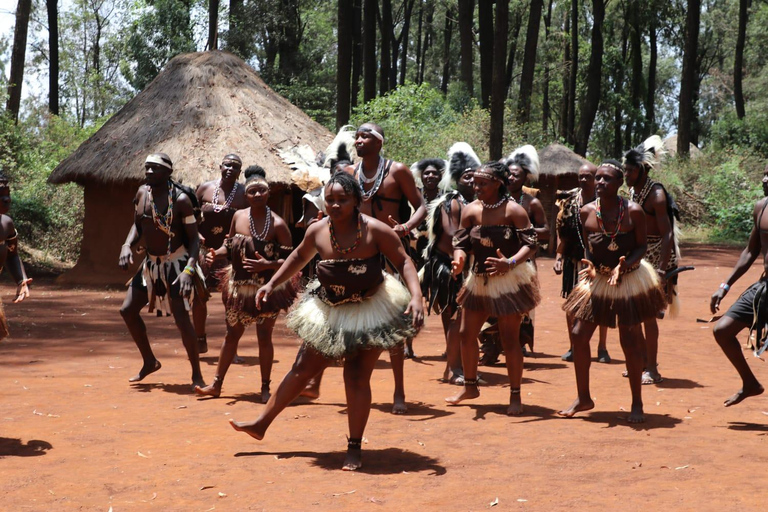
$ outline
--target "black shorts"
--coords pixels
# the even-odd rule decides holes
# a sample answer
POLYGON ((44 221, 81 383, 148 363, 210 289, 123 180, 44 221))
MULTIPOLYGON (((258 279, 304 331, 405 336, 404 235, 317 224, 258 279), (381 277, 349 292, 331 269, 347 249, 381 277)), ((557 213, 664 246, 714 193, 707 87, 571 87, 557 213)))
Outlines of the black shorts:
POLYGON ((754 303, 755 297, 759 290, 766 285, 766 281, 761 280, 753 284, 746 289, 724 315, 743 323, 749 326, 753 326, 754 316, 754 303))

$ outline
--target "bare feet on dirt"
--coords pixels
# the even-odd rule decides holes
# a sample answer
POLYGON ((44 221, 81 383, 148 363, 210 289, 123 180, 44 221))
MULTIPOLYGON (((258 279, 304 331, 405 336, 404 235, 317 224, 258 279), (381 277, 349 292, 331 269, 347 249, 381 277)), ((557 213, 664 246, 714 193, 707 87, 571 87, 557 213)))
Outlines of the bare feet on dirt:
POLYGON ((154 363, 148 365, 144 365, 138 374, 130 378, 129 377, 129 382, 139 382, 152 373, 156 372, 162 367, 161 363, 157 360, 155 360, 154 363))
POLYGON ((729 407, 738 404, 748 397, 757 396, 764 392, 764 388, 759 384, 751 386, 745 386, 729 398, 725 400, 724 405, 725 407, 729 407))
POLYGON ((393 398, 392 414, 401 415, 406 413, 408 409, 406 404, 404 395, 395 394, 393 398))
POLYGON ((238 422, 233 419, 230 419, 229 422, 233 429, 237 431, 246 433, 252 437, 257 440, 262 440, 264 436, 264 430, 258 427, 257 422, 238 422))
POLYGON ((632 424, 643 423, 645 420, 642 405, 636 406, 633 405, 630 414, 627 418, 627 421, 632 424))
POLYGON ((515 392, 510 392, 510 402, 509 406, 507 410, 507 415, 514 416, 520 415, 523 411, 523 407, 521 401, 520 389, 515 392))
POLYGON ((562 410, 557 413, 560 416, 569 418, 574 416, 576 413, 593 409, 595 405, 591 399, 583 401, 577 398, 568 409, 562 410))
POLYGON ((196 395, 201 396, 208 396, 212 397, 217 398, 221 395, 221 385, 215 382, 210 385, 202 387, 200 386, 195 386, 194 390, 196 395))
POLYGON ((356 471, 362 467, 361 452, 361 447, 359 443, 355 444, 351 442, 348 446, 347 452, 342 470, 345 471, 356 471))
POLYGON ((266 404, 269 400, 271 396, 270 387, 269 383, 268 382, 262 384, 261 393, 261 403, 266 404))
POLYGON ((460 392, 455 395, 451 397, 445 398, 445 401, 450 404, 455 405, 459 403, 464 400, 478 398, 480 395, 477 385, 465 384, 464 388, 460 392))

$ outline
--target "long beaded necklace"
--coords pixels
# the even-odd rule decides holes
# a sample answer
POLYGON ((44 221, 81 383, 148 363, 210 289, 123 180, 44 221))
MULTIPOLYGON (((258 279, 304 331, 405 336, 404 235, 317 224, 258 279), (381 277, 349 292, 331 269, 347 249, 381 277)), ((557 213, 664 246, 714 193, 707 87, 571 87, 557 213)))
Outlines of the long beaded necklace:
POLYGON ((578 237, 582 248, 582 250, 586 250, 586 246, 584 243, 582 236, 582 226, 580 216, 580 211, 583 205, 583 200, 582 191, 580 188, 576 197, 574 212, 575 221, 577 230, 578 237))
POLYGON ((354 243, 349 248, 343 249, 338 244, 335 234, 333 223, 330 219, 328 220, 331 244, 334 250, 340 254, 345 255, 355 250, 358 246, 361 240, 362 236, 362 215, 358 213, 358 219, 356 237, 354 243))
POLYGON ((160 215, 154 200, 151 187, 148 190, 152 211, 153 222, 156 227, 168 236, 168 245, 167 254, 170 254, 171 240, 173 234, 171 228, 173 217, 173 207, 172 184, 169 180, 168 185, 168 204, 167 209, 164 215, 160 215))
POLYGON ((252 210, 249 214, 250 228, 250 232, 253 238, 262 241, 266 241, 266 236, 268 235, 271 225, 271 210, 267 205, 266 209, 265 222, 264 228, 260 234, 257 234, 256 231, 255 224, 252 210))
POLYGON ((657 183, 646 177, 646 183, 637 195, 633 186, 630 190, 630 196, 632 201, 642 206, 643 206, 654 185, 657 183))
POLYGON ((229 195, 225 199, 224 205, 218 205, 218 199, 219 193, 221 189, 221 179, 219 179, 213 193, 213 198, 212 207, 214 212, 218 213, 225 209, 229 208, 235 197, 239 185, 236 181, 231 191, 229 195))
POLYGON ((499 201, 491 205, 487 204, 482 199, 481 202, 484 208, 489 209, 494 209, 498 207, 508 200, 508 196, 503 196, 499 201))
POLYGON ((379 164, 376 173, 373 178, 365 178, 363 171, 363 165, 362 160, 358 165, 356 171, 358 179, 358 184, 361 191, 363 201, 370 200, 377 192, 380 187, 384 177, 384 166, 385 160, 381 157, 379 157, 379 164), (371 189, 367 191, 364 188, 364 184, 369 184, 374 183, 371 189))
POLYGON ((615 239, 619 233, 624 215, 625 211, 624 202, 620 197, 618 198, 619 204, 618 213, 616 221, 616 227, 613 234, 608 233, 605 228, 602 215, 601 202, 600 198, 597 198, 596 203, 596 214, 598 225, 604 235, 609 237, 611 241, 607 248, 611 251, 617 251, 620 247, 616 244, 615 239))

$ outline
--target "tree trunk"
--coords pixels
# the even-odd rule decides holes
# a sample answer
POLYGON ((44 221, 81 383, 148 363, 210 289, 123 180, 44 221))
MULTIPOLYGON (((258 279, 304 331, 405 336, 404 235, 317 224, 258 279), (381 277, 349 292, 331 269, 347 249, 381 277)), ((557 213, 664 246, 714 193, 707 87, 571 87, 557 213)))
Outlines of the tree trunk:
MULTIPOLYGON (((624 23, 621 28, 621 58, 616 64, 614 72, 614 96, 615 100, 613 126, 613 144, 612 153, 619 156, 622 152, 623 141, 622 136, 622 130, 624 123, 622 107, 622 101, 624 93, 625 69, 625 65, 627 58, 628 34, 630 28, 628 23, 624 23)), ((630 7, 625 3, 626 8, 622 14, 622 19, 629 19, 627 15, 627 9, 630 7)))
POLYGON ((568 111, 570 100, 569 95, 570 91, 569 78, 570 73, 569 69, 572 60, 570 52, 570 16, 566 11, 564 25, 564 37, 562 85, 563 92, 560 110, 560 114, 559 135, 562 140, 568 141, 568 129, 567 125, 568 111))
POLYGON ((59 42, 58 19, 58 0, 46 0, 49 34, 49 112, 54 115, 59 115, 59 42))
POLYGON ((686 18, 684 51, 680 91, 680 98, 678 120, 678 128, 677 151, 679 156, 685 158, 689 157, 689 147, 692 140, 692 131, 694 123, 696 90, 694 91, 697 81, 696 75, 700 16, 700 0, 689 0, 686 18))
POLYGON ((460 73, 461 81, 465 86, 467 94, 471 97, 474 96, 473 81, 474 70, 473 67, 473 56, 474 46, 472 30, 473 30, 474 10, 474 0, 458 0, 458 19, 460 42, 460 52, 461 62, 460 73))
MULTIPOLYGON (((544 59, 545 63, 543 88, 542 103, 542 132, 546 134, 548 127, 548 123, 550 115, 549 92, 549 71, 547 59, 544 59)), ((547 13, 544 19, 545 33, 545 41, 548 41, 551 22, 553 4, 553 0, 549 0, 548 3, 547 13)))
POLYGON ((527 30, 523 64, 518 101, 518 121, 523 124, 530 122, 531 112, 531 102, 536 62, 536 56, 541 18, 543 6, 543 0, 531 0, 527 30))
POLYGON ((517 44, 519 33, 522 23, 522 10, 516 7, 511 25, 511 30, 509 35, 510 45, 505 73, 505 98, 509 96, 509 90, 511 86, 514 68, 514 64, 517 48, 517 44))
POLYGON ((302 40, 303 28, 301 17, 300 4, 300 0, 281 0, 282 24, 280 31, 281 36, 278 44, 280 59, 278 65, 281 83, 289 83, 291 78, 298 75, 301 71, 301 66, 299 56, 299 52, 302 40))
POLYGON ((400 54, 399 85, 404 85, 405 83, 407 68, 407 56, 408 52, 410 24, 413 10, 414 0, 406 0, 405 13, 404 15, 403 26, 398 46, 402 47, 400 54))
POLYGON ((599 104, 601 91, 603 48, 603 40, 602 27, 605 16, 605 0, 593 0, 593 21, 590 58, 587 74, 589 78, 586 93, 581 105, 578 128, 575 139, 574 150, 577 154, 585 156, 591 131, 599 104))
POLYGON ((218 47, 218 20, 219 0, 209 0, 209 17, 208 37, 206 45, 206 49, 211 50, 216 50, 218 47))
POLYGON ((632 79, 630 87, 630 100, 632 108, 631 114, 627 120, 627 128, 625 140, 625 148, 634 147, 633 135, 643 132, 640 121, 640 106, 644 81, 642 65, 642 52, 641 41, 642 35, 641 31, 644 24, 641 18, 640 4, 637 2, 631 2, 633 14, 630 18, 635 20, 630 29, 631 64, 632 68, 632 79))
POLYGON ((567 142, 575 145, 576 109, 576 93, 578 76, 579 44, 578 30, 579 8, 579 0, 571 0, 571 60, 568 97, 569 99, 567 121, 567 142))
POLYGON ((17 5, 15 21, 13 47, 11 56, 10 69, 10 75, 8 84, 8 96, 6 109, 11 115, 14 122, 18 122, 22 89, 25 61, 28 28, 31 8, 31 0, 19 0, 17 5))
POLYGON ((417 84, 421 84, 420 78, 422 53, 424 20, 424 5, 423 0, 419 0, 418 22, 417 26, 416 45, 415 54, 416 52, 416 77, 415 81, 417 84))
POLYGON ((424 82, 424 77, 426 65, 426 56, 428 51, 432 46, 435 39, 435 33, 433 24, 435 7, 434 0, 428 0, 427 5, 426 22, 424 41, 422 48, 421 61, 421 66, 418 73, 418 83, 420 84, 424 82))
POLYGON ((391 54, 393 26, 391 4, 391 0, 382 0, 381 4, 380 23, 380 49, 379 96, 385 95, 390 89, 390 76, 392 63, 391 60, 391 54))
POLYGON ((229 24, 229 28, 227 36, 227 45, 228 49, 245 60, 248 56, 248 47, 243 27, 246 22, 243 10, 243 0, 230 0, 229 5, 229 15, 228 20, 229 24))
POLYGON ((745 116, 745 109, 743 92, 742 88, 743 66, 743 56, 745 45, 746 35, 746 31, 748 20, 748 9, 750 0, 739 0, 739 12, 736 48, 734 59, 733 81, 734 85, 734 100, 738 119, 743 119, 745 116))
POLYGON ((448 84, 450 79, 451 64, 450 57, 450 50, 453 26, 453 18, 454 14, 452 8, 449 4, 446 8, 444 31, 443 60, 443 68, 441 84, 441 90, 445 96, 447 93, 448 84))
POLYGON ((362 0, 353 0, 353 27, 352 36, 353 42, 352 65, 351 102, 351 108, 357 107, 360 87, 360 80, 362 73, 363 38, 362 29, 362 0))
POLYGON ((490 107, 491 88, 493 72, 494 46, 494 22, 493 5, 495 0, 478 0, 479 41, 480 55, 481 100, 482 108, 487 109, 490 107))
POLYGON ((647 137, 656 132, 655 111, 655 103, 656 81, 658 55, 656 19, 652 16, 649 25, 649 61, 648 74, 647 91, 645 107, 646 111, 646 120, 644 134, 647 137))
POLYGON ((489 155, 492 160, 497 160, 502 157, 503 143, 503 134, 506 93, 505 89, 506 83, 506 74, 505 65, 509 10, 509 0, 496 0, 496 19, 493 67, 491 103, 491 115, 489 139, 489 155))
POLYGON ((376 74, 377 70, 376 61, 376 30, 378 6, 376 0, 364 0, 363 23, 363 65, 364 83, 363 90, 364 102, 368 102, 376 97, 376 74))
POLYGON ((354 24, 354 7, 353 0, 339 0, 337 9, 338 15, 337 32, 338 36, 337 65, 336 130, 348 123, 350 115, 350 99, 351 91, 353 28, 354 24))

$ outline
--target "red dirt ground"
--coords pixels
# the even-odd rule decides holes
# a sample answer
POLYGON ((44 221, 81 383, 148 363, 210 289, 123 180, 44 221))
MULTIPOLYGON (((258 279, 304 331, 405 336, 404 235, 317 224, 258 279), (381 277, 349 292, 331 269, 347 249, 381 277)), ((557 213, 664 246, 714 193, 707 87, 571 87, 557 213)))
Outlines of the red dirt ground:
MULTIPOLYGON (((659 385, 643 387, 647 423, 634 427, 624 421, 630 402, 616 330, 608 333, 613 365, 592 364, 592 387, 597 409, 569 420, 554 415, 576 397, 573 369, 558 357, 568 348, 558 280, 551 271, 552 259, 539 259, 544 301, 537 311, 536 357, 527 359, 523 391, 526 414, 516 419, 504 415, 508 394, 503 366, 481 369, 488 383, 479 399, 451 408, 442 401, 457 389, 441 382, 443 341, 438 317, 430 317, 414 345, 420 360, 405 362, 410 414, 400 417, 389 414, 393 385, 387 357, 373 374, 374 404, 366 434, 363 471, 341 472, 347 429, 341 371, 334 367, 327 372, 320 400, 291 406, 277 419, 261 443, 231 429, 227 419, 253 420, 261 410, 255 331, 246 332, 240 350, 248 364, 230 368, 221 400, 199 400, 190 393, 189 367, 172 320, 145 315, 152 342, 163 369, 135 386, 126 382, 142 363, 117 311, 125 291, 65 289, 38 281, 29 300, 13 305, 10 285, 3 288, 12 335, 0 344, 3 397, 0 418, 0 467, 3 510, 329 510, 585 510, 765 510, 761 479, 767 466, 768 395, 749 399, 736 407, 724 408, 721 402, 741 386, 737 376, 711 337, 712 324, 696 323, 696 317, 709 317, 709 297, 737 260, 738 250, 697 247, 685 250, 685 262, 698 268, 681 276, 683 306, 681 318, 661 323, 660 371, 667 379, 659 385)), ((274 387, 293 362, 299 341, 280 322, 275 333, 274 387)), ((223 307, 214 301, 209 318, 212 351, 203 358, 203 373, 210 382, 224 330, 223 307)), ((734 288, 723 305, 728 306, 762 271, 756 265, 734 288)), ((745 352, 758 375, 766 381, 766 364, 745 352)))

